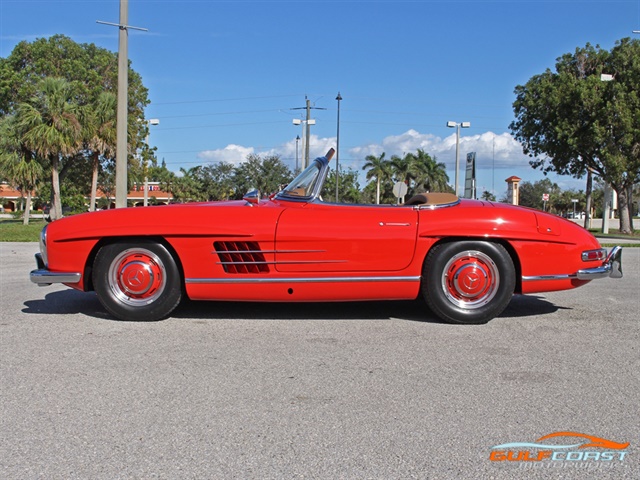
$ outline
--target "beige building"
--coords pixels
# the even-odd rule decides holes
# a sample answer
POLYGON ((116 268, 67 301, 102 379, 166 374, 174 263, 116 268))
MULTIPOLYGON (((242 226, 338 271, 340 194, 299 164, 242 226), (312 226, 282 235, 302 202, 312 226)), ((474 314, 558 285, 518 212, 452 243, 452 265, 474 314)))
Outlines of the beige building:
MULTIPOLYGON (((0 186, 0 197, 2 200, 1 210, 5 212, 13 212, 18 209, 23 197, 23 193, 3 182, 0 186)), ((148 204, 166 204, 170 203, 173 197, 169 192, 161 190, 159 182, 149 182, 147 196, 148 200, 148 204)), ((144 184, 134 184, 127 196, 128 203, 136 207, 144 205, 144 184)), ((115 208, 115 197, 109 197, 110 203, 110 208, 115 208)), ((33 196, 31 204, 35 206, 44 202, 37 202, 37 197, 33 196)), ((105 194, 99 190, 97 196, 98 198, 106 198, 105 194)), ((90 198, 87 195, 87 206, 90 198)))

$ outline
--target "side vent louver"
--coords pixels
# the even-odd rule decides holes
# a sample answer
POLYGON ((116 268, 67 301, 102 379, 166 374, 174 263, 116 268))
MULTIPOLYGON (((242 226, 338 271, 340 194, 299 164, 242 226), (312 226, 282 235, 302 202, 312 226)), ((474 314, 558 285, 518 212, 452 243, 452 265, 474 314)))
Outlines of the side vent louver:
POLYGON ((222 265, 225 271, 230 274, 247 274, 268 273, 269 269, 268 265, 258 243, 256 242, 226 242, 220 241, 213 244, 222 265))

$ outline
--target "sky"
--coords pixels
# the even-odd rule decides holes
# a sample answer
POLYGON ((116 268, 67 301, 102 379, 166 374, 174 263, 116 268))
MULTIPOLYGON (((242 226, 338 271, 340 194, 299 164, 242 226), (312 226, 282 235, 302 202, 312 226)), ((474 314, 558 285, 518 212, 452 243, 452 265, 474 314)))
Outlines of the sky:
MULTIPOLYGON (((340 167, 362 171, 366 155, 402 155, 422 149, 445 164, 453 186, 455 176, 456 128, 447 128, 447 122, 470 122, 471 127, 460 129, 460 190, 464 188, 464 164, 468 152, 476 152, 478 197, 485 189, 500 198, 506 193, 505 179, 514 175, 532 183, 546 177, 529 166, 529 160, 510 133, 515 87, 554 66, 557 58, 589 43, 609 50, 623 37, 640 37, 640 0, 371 0, 349 1, 315 0, 198 0, 129 0, 128 24, 148 31, 129 30, 128 54, 133 69, 140 74, 150 96, 145 119, 158 119, 160 124, 151 126, 149 144, 156 147, 158 159, 174 172, 220 161, 241 163, 248 154, 277 155, 293 170, 302 161, 304 125, 293 125, 293 119, 305 119, 306 97, 313 106, 309 156, 321 156, 339 140, 340 167)), ((18 43, 63 34, 80 43, 92 43, 113 51, 118 51, 118 29, 96 21, 119 23, 120 1, 0 0, 0 57, 7 57, 18 43)), ((584 189, 584 180, 550 175, 561 188, 584 189)))

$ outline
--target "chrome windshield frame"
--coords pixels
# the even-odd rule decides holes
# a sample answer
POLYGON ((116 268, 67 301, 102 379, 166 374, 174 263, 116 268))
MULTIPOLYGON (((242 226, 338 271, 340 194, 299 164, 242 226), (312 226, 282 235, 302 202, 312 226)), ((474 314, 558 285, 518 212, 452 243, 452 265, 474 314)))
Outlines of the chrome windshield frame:
POLYGON ((310 165, 292 180, 287 187, 286 187, 274 197, 279 200, 311 202, 320 197, 320 195, 329 171, 329 159, 326 157, 318 157, 312 161, 310 165), (315 170, 317 172, 311 186, 311 192, 307 195, 301 196, 288 193, 290 186, 292 191, 301 180, 306 178, 311 170, 315 170))

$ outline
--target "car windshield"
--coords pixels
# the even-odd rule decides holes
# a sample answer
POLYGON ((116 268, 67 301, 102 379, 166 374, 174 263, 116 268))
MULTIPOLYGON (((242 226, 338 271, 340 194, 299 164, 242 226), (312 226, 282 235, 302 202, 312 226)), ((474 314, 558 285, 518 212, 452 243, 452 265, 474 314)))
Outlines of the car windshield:
POLYGON ((312 195, 320 174, 320 162, 315 161, 296 177, 284 188, 280 194, 295 197, 308 197, 312 195))

